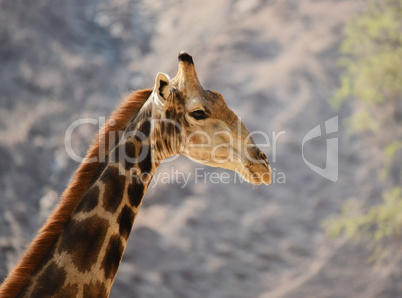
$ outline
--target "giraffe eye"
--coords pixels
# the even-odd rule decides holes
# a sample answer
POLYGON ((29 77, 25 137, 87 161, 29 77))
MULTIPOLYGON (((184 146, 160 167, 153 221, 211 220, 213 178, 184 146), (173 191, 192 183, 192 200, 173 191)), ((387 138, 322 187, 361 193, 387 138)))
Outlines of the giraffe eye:
POLYGON ((208 118, 208 115, 204 112, 206 111, 200 110, 196 110, 192 112, 191 111, 190 116, 197 120, 202 120, 208 118))

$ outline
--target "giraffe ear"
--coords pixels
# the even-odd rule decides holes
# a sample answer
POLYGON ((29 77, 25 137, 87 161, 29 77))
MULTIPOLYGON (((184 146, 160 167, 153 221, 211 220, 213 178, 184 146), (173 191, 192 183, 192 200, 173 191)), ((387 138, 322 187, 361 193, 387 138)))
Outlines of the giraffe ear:
POLYGON ((165 104, 170 92, 170 79, 168 75, 164 73, 160 72, 159 72, 156 77, 154 89, 153 90, 155 102, 159 105, 163 106, 165 104))

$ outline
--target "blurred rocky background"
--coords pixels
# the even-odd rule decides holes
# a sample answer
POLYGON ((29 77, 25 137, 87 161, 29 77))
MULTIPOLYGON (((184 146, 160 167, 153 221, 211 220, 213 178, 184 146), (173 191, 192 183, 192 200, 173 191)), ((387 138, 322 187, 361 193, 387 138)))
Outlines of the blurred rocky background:
MULTIPOLYGON (((348 135, 342 121, 351 114, 353 107, 345 105, 338 112, 330 107, 329 100, 340 83, 339 50, 346 22, 368 6, 364 0, 273 0, 171 1, 97 0, 85 1, 35 0, 1 0, 0 9, 0 279, 5 278, 56 204, 78 164, 67 155, 64 142, 65 132, 71 123, 82 118, 96 119, 109 115, 121 99, 132 90, 152 87, 156 73, 162 71, 174 76, 177 70, 177 54, 184 49, 193 56, 203 88, 216 90, 224 95, 229 106, 240 116, 250 131, 260 130, 270 135, 271 146, 264 147, 276 176, 272 185, 257 187, 239 182, 237 175, 230 173, 229 183, 204 183, 196 174, 205 176, 222 170, 200 166, 182 157, 162 166, 158 173, 170 173, 171 180, 154 184, 149 190, 136 221, 110 297, 401 297, 402 291, 400 259, 375 263, 369 261, 372 251, 364 242, 359 244, 341 239, 333 240, 326 235, 322 222, 342 209, 346 200, 352 197, 369 204, 380 203, 385 183, 378 178, 381 170, 373 153, 378 145, 375 141, 348 135), (312 171, 302 159, 302 140, 310 130, 339 114, 339 132, 333 135, 339 139, 339 181, 333 182, 312 171), (174 177, 173 169, 191 175, 188 184, 174 177), (278 136, 274 147, 273 131, 278 136)), ((304 145, 305 158, 314 164, 325 168, 327 138, 322 136, 304 145)), ((84 155, 97 129, 96 125, 81 125, 74 131, 72 144, 76 154, 84 155)), ((262 137, 256 136, 257 144, 268 143, 262 137)))

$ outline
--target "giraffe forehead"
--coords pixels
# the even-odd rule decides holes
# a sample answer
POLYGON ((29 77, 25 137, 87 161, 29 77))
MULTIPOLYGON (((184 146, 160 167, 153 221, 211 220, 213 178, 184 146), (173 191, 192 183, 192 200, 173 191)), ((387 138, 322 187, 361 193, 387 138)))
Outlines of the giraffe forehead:
POLYGON ((190 110, 199 107, 203 107, 211 110, 211 112, 215 111, 220 113, 224 112, 229 109, 228 108, 224 99, 222 95, 214 91, 207 90, 203 90, 203 91, 196 95, 185 99, 185 106, 187 110, 190 110))

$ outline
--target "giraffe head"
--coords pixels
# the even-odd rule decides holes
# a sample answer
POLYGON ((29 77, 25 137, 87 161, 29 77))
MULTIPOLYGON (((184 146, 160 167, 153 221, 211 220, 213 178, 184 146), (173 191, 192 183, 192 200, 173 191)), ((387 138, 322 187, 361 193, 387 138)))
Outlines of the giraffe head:
POLYGON ((153 101, 157 107, 162 122, 168 121, 165 126, 172 128, 164 136, 168 141, 171 153, 180 153, 197 162, 210 166, 219 167, 236 171, 246 180, 254 184, 270 184, 272 180, 272 174, 267 157, 255 144, 251 134, 233 111, 229 109, 222 95, 217 92, 203 89, 198 79, 192 57, 187 52, 181 52, 178 57, 179 61, 179 67, 177 75, 171 80, 165 73, 158 73, 152 95, 153 101))

